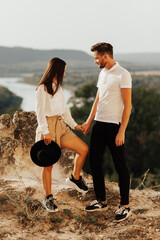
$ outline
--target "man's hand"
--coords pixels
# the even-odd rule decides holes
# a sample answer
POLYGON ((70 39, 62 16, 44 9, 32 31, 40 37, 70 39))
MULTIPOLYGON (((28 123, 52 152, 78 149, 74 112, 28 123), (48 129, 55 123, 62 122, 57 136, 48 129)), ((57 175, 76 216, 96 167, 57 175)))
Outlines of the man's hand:
POLYGON ((82 125, 76 125, 75 129, 79 131, 84 132, 84 127, 83 129, 82 125))
POLYGON ((50 133, 46 134, 44 136, 44 143, 47 145, 51 143, 51 137, 50 133))
POLYGON ((120 146, 122 146, 124 144, 125 140, 125 136, 124 132, 119 131, 115 139, 115 143, 117 147, 120 146))
POLYGON ((129 88, 121 88, 121 93, 123 101, 124 107, 123 113, 122 116, 122 121, 117 135, 115 139, 115 143, 117 147, 123 145, 125 141, 125 131, 128 123, 131 110, 131 89, 129 88))
POLYGON ((91 124, 86 122, 83 124, 82 123, 82 128, 83 126, 84 130, 83 134, 86 135, 90 130, 91 124))

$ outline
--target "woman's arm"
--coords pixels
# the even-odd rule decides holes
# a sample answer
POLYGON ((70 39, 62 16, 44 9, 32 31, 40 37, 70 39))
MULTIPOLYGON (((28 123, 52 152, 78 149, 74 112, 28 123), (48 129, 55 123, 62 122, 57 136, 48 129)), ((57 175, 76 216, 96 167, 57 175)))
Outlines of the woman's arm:
POLYGON ((36 93, 36 107, 37 119, 40 130, 44 138, 45 143, 47 144, 51 143, 51 137, 48 129, 48 125, 45 114, 46 97, 46 94, 44 90, 44 85, 40 85, 37 90, 36 93))
POLYGON ((63 116, 65 123, 69 125, 72 129, 76 129, 74 128, 78 125, 74 120, 71 115, 71 113, 66 103, 65 98, 63 92, 62 93, 62 103, 64 107, 64 111, 63 116))

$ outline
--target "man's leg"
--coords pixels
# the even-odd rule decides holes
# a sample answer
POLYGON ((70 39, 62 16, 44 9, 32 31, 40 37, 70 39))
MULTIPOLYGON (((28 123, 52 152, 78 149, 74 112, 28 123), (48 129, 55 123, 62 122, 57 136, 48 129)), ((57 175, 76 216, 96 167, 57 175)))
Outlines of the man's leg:
POLYGON ((118 222, 122 221, 129 217, 131 215, 131 211, 128 205, 129 203, 129 192, 130 178, 128 168, 126 164, 125 154, 124 149, 124 145, 117 147, 115 143, 115 139, 119 129, 119 125, 114 124, 110 124, 110 127, 108 131, 109 134, 108 145, 112 155, 116 170, 117 170, 119 178, 119 182, 120 192, 121 199, 119 208, 115 213, 115 220, 118 222))
POLYGON ((117 147, 115 143, 115 139, 119 129, 119 125, 113 124, 112 123, 108 131, 109 137, 108 142, 108 146, 111 152, 115 167, 117 171, 119 178, 119 185, 120 189, 121 203, 120 201, 121 206, 127 206, 129 203, 129 194, 130 178, 129 171, 126 162, 124 145, 117 147))
POLYGON ((102 166, 103 158, 104 153, 106 145, 106 138, 105 133, 104 124, 100 122, 96 122, 93 127, 92 129, 90 145, 90 163, 93 179, 94 189, 96 197, 97 200, 103 202, 106 200, 105 184, 104 179, 104 175, 102 166))

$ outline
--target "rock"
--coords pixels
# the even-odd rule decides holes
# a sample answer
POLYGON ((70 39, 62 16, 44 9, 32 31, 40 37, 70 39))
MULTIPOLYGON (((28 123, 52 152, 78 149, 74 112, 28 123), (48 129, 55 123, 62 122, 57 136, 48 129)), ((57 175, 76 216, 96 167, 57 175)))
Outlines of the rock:
POLYGON ((35 138, 35 133, 37 125, 37 121, 35 112, 16 112, 13 118, 13 122, 9 114, 4 114, 0 116, 0 170, 1 174, 7 174, 8 172, 12 172, 17 165, 28 165, 29 161, 31 162, 30 157, 30 149, 33 144, 34 144, 35 138))
MULTIPOLYGON (((16 111, 13 117, 13 122, 8 113, 0 116, 0 170, 1 174, 8 176, 12 176, 21 175, 22 177, 26 177, 32 174, 34 176, 41 178, 41 168, 35 165, 32 161, 30 157, 30 150, 32 146, 35 142, 35 137, 37 125, 37 120, 35 111, 29 112, 20 112, 16 111)), ((53 174, 52 179, 55 181, 60 181, 64 183, 64 179, 70 175, 73 169, 74 159, 76 153, 70 150, 63 148, 61 157, 59 161, 54 165, 53 170, 53 174)), ((89 176, 82 171, 82 175, 89 180, 89 176)))
POLYGON ((15 128, 11 118, 9 114, 4 114, 0 116, 0 137, 13 136, 14 134, 14 132, 15 128))
POLYGON ((11 165, 13 165, 15 162, 14 154, 15 150, 18 146, 18 141, 15 140, 11 138, 7 137, 2 137, 4 138, 0 138, 0 170, 1 174, 3 174, 6 167, 6 166, 11 165))
POLYGON ((75 156, 75 152, 74 152, 71 150, 69 150, 65 148, 63 148, 61 152, 61 157, 59 161, 60 166, 64 169, 64 173, 67 174, 73 169, 74 158, 75 156))
MULTIPOLYGON (((22 175, 25 176, 27 172, 29 172, 32 170, 33 175, 38 172, 38 175, 41 175, 41 168, 37 167, 31 160, 30 155, 30 150, 35 141, 35 137, 37 125, 37 120, 35 111, 29 112, 20 112, 16 111, 13 117, 13 122, 9 114, 3 114, 0 118, 0 170, 1 174, 8 175, 8 173, 12 174, 18 172, 22 175)), ((53 173, 53 178, 60 178, 58 179, 64 178, 69 175, 73 168, 73 165, 75 153, 72 151, 64 148, 62 150, 62 154, 60 159, 57 164, 54 165, 53 173)))
POLYGON ((13 122, 15 127, 14 134, 14 138, 21 141, 22 142, 22 146, 26 146, 30 147, 34 144, 35 140, 35 134, 37 126, 37 121, 36 114, 34 111, 30 112, 20 112, 16 111, 13 117, 13 122))

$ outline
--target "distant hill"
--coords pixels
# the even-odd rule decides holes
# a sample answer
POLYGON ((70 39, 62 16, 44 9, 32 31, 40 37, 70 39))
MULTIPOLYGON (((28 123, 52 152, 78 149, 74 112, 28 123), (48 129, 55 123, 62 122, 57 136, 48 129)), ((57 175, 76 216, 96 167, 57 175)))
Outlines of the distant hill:
POLYGON ((129 71, 138 71, 145 70, 143 71, 152 70, 160 70, 160 53, 128 53, 124 54, 119 54, 115 55, 115 59, 121 63, 121 65, 125 66, 129 71))
MULTIPOLYGON (((4 47, 0 46, 0 76, 10 76, 17 75, 23 73, 39 73, 43 72, 45 68, 47 63, 51 58, 55 57, 59 57, 65 60, 68 66, 68 70, 72 72, 85 72, 92 73, 98 72, 98 68, 96 68, 94 64, 94 60, 92 56, 83 51, 59 49, 60 50, 41 50, 28 48, 16 47, 4 47)), ((120 62, 122 66, 127 68, 130 71, 137 71, 156 70, 160 70, 160 53, 132 53, 128 54, 119 54, 115 55, 115 60, 120 62)))
POLYGON ((0 47, 0 64, 9 64, 27 62, 35 62, 46 61, 48 62, 51 58, 55 57, 59 57, 65 60, 69 60, 88 61, 92 61, 92 57, 86 53, 82 51, 74 50, 62 50, 64 49, 58 50, 39 50, 27 48, 17 47, 10 48, 6 47, 0 47))
POLYGON ((159 64, 160 62, 160 53, 126 53, 124 54, 119 54, 115 55, 115 59, 116 58, 120 61, 125 62, 144 63, 159 64))
POLYGON ((17 47, 10 48, 6 47, 0 47, 0 76, 17 76, 23 73, 42 73, 44 70, 49 60, 54 57, 58 57, 61 58, 67 62, 68 70, 69 71, 79 71, 83 72, 90 71, 97 71, 93 63, 93 58, 88 54, 82 51, 74 50, 39 50, 27 48, 17 47))

